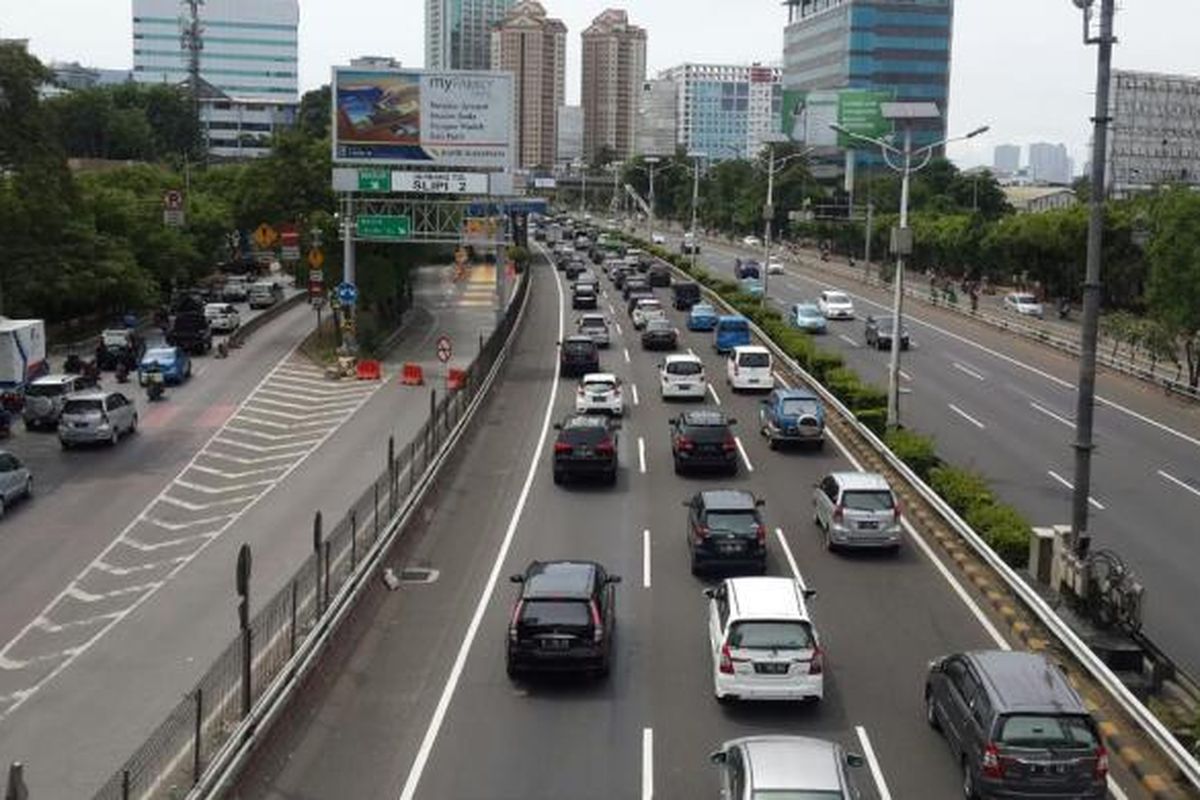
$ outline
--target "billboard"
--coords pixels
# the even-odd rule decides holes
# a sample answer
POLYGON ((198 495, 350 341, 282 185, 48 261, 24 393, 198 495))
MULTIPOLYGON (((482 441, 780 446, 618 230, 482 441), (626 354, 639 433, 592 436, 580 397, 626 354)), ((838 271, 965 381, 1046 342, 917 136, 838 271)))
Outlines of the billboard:
POLYGON ((882 116, 881 104, 893 100, 894 92, 885 90, 842 89, 838 90, 783 90, 782 130, 791 140, 812 146, 849 148, 863 145, 831 129, 831 125, 837 123, 858 134, 878 138, 892 132, 892 124, 882 116))
POLYGON ((509 73, 458 71, 390 70, 335 67, 333 71, 333 158, 336 163, 411 165, 488 168, 498 170, 509 168, 512 160, 512 140, 513 76, 509 73))

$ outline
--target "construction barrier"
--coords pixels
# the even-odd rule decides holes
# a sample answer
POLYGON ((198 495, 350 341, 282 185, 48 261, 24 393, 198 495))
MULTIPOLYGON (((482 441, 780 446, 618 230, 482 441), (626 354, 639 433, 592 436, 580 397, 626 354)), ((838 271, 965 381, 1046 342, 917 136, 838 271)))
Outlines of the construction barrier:
POLYGON ((381 377, 381 368, 379 360, 369 359, 365 359, 358 362, 356 370, 356 376, 358 380, 379 380, 381 377))
POLYGON ((447 390, 454 390, 462 389, 465 385, 467 380, 467 374, 464 369, 450 368, 447 374, 447 390))
POLYGON ((409 386, 419 386, 424 384, 423 371, 421 365, 409 362, 403 365, 401 377, 401 384, 409 386))

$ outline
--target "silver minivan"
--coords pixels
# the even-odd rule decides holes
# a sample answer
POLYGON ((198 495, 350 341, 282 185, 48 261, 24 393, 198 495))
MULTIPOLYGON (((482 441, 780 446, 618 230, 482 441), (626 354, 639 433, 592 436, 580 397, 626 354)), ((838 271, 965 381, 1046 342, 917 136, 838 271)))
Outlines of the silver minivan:
POLYGON ((814 521, 822 533, 827 549, 846 548, 879 548, 898 549, 902 542, 901 507, 885 478, 877 473, 836 472, 828 475, 815 486, 813 495, 814 521))
POLYGON ((0 450, 0 517, 14 501, 31 496, 33 489, 33 478, 29 469, 13 454, 5 450, 0 450))
POLYGON ((69 395, 83 389, 84 385, 81 377, 73 374, 51 374, 37 379, 28 385, 25 392, 25 399, 22 415, 27 430, 45 426, 53 429, 57 424, 64 405, 69 395))
POLYGON ((59 438, 63 448, 68 449, 74 445, 104 442, 114 446, 123 434, 136 432, 138 421, 136 405, 121 392, 97 390, 77 393, 68 398, 59 422, 59 438))
POLYGON ((756 800, 760 798, 819 798, 823 800, 858 800, 861 796, 847 768, 861 767, 865 762, 861 755, 847 752, 837 743, 811 737, 780 735, 764 735, 739 738, 725 742, 720 749, 710 755, 710 760, 721 768, 721 800, 756 800))

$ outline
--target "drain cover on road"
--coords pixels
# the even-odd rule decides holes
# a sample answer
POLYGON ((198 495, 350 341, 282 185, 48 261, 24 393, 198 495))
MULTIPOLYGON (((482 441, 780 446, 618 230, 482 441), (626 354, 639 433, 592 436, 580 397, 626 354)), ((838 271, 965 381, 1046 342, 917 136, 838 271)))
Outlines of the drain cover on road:
POLYGON ((434 569, 418 567, 408 567, 399 571, 399 578, 402 583, 431 583, 436 581, 439 575, 439 571, 434 569))

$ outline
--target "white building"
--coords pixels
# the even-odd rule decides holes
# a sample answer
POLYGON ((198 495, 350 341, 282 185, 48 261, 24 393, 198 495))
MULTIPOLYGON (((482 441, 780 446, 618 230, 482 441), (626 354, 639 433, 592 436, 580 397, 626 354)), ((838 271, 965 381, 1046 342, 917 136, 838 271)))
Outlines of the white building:
POLYGON ((645 81, 638 105, 637 131, 635 141, 635 155, 670 156, 675 152, 677 139, 676 121, 677 117, 677 88, 674 81, 663 79, 645 81))
MULTIPOLYGON (((200 124, 212 156, 238 158, 266 155, 273 132, 294 122, 298 105, 298 0, 207 0, 199 9, 201 32, 200 74, 202 82, 200 124)), ((179 0, 133 0, 133 79, 141 83, 182 84, 189 79, 189 53, 182 45, 185 8, 179 0)))
POLYGON ((570 164, 584 159, 583 140, 584 119, 582 106, 561 105, 557 110, 557 162, 561 165, 570 164))
POLYGON ((761 150, 766 134, 779 131, 782 100, 782 68, 757 65, 726 65, 686 63, 660 72, 659 78, 673 81, 677 92, 676 121, 677 143, 694 152, 702 152, 712 159, 747 158, 761 150))
POLYGON ((1007 175, 1015 175, 1020 170, 1021 158, 1021 149, 1019 145, 1007 144, 995 146, 993 164, 995 172, 1007 175))
POLYGON ((1200 185, 1200 77, 1114 70, 1112 80, 1111 115, 1107 177, 1110 190, 1119 195, 1168 183, 1200 185))
POLYGON ((1077 203, 1077 199, 1073 190, 1065 187, 1041 186, 1005 186, 1002 190, 1007 200, 1018 213, 1038 213, 1054 209, 1069 208, 1077 203))
POLYGON ((1035 183, 1063 185, 1070 184, 1072 179, 1072 165, 1064 144, 1034 143, 1029 145, 1029 155, 1028 162, 1030 175, 1035 183))

